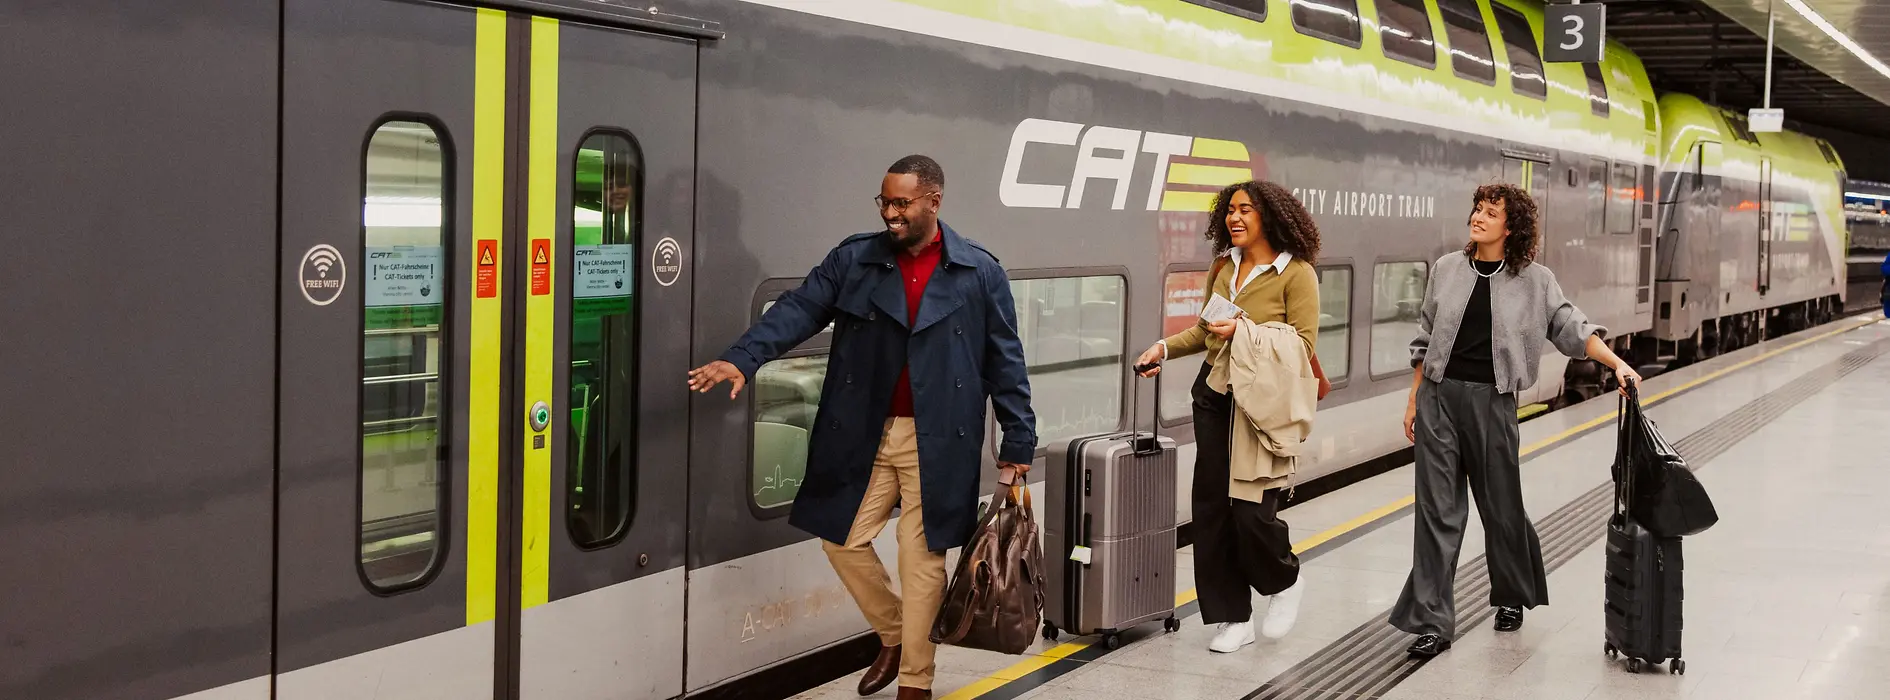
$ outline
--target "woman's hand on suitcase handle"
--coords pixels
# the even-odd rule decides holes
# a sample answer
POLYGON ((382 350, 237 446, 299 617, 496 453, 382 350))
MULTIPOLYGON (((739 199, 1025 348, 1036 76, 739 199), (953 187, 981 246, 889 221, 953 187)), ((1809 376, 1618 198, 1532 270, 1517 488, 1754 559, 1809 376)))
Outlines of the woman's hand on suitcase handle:
POLYGON ((1152 345, 1137 358, 1135 366, 1138 369, 1146 367, 1148 368, 1137 373, 1141 376, 1147 378, 1152 378, 1161 372, 1161 363, 1165 358, 1165 344, 1158 342, 1152 345))

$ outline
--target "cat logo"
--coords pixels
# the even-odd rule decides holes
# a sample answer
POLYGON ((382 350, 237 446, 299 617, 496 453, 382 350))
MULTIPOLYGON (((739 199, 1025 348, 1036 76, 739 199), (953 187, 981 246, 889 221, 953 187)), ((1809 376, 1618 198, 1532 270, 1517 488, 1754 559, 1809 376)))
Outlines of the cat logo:
POLYGON ((1020 122, 1013 132, 999 188, 1000 201, 1009 208, 1081 208, 1091 180, 1111 181, 1110 208, 1125 210, 1140 154, 1155 156, 1144 208, 1149 211, 1209 212, 1215 195, 1223 186, 1255 178, 1255 165, 1246 146, 1240 142, 1032 118, 1020 122), (1021 177, 1027 151, 1033 144, 1076 146, 1076 154, 1067 185, 1023 182, 1021 177))

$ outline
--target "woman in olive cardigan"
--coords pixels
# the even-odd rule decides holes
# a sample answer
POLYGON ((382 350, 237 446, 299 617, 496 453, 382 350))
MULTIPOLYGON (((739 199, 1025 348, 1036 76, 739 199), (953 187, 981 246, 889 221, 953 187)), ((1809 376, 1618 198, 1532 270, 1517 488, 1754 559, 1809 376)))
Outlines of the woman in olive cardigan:
MULTIPOLYGON (((1284 636, 1295 621, 1301 588, 1298 584, 1299 560, 1292 550, 1287 525, 1277 517, 1279 488, 1270 488, 1260 503, 1230 498, 1229 438, 1234 414, 1233 397, 1210 388, 1209 375, 1225 364, 1227 344, 1235 332, 1236 318, 1201 323, 1155 344, 1141 355, 1137 366, 1152 366, 1142 376, 1156 376, 1163 360, 1205 351, 1208 357, 1193 385, 1193 412, 1197 449, 1191 495, 1197 584, 1203 621, 1222 625, 1209 648, 1225 654, 1255 641, 1250 588, 1271 598, 1263 631, 1270 639, 1284 636)), ((1309 357, 1314 353, 1319 309, 1317 276, 1312 264, 1319 250, 1319 233, 1310 216, 1290 192, 1272 182, 1250 181, 1225 187, 1217 197, 1206 234, 1217 255, 1208 289, 1236 304, 1253 323, 1282 322, 1295 327, 1309 357)))
POLYGON ((1388 621, 1396 628, 1419 636, 1408 651, 1427 658, 1448 649, 1455 634, 1454 577, 1467 514, 1466 485, 1471 489, 1484 527, 1491 584, 1490 603, 1497 608, 1495 630, 1512 631, 1521 627, 1524 609, 1547 603, 1547 585, 1539 540, 1523 507, 1519 471, 1519 441, 1516 392, 1534 386, 1544 340, 1571 359, 1593 358, 1614 369, 1623 388, 1641 378, 1603 342, 1608 330, 1591 322, 1565 297, 1551 270, 1533 261, 1539 243, 1536 202, 1529 193, 1513 185, 1486 185, 1474 191, 1467 246, 1435 261, 1420 312, 1420 331, 1412 343, 1413 385, 1404 420, 1405 435, 1415 443, 1415 522, 1413 568, 1388 621))

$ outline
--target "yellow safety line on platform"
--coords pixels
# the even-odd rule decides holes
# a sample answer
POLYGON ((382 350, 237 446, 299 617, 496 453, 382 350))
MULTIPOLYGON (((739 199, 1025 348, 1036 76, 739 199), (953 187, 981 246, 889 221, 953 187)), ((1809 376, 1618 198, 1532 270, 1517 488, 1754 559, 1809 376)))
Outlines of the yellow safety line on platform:
MULTIPOLYGON (((1035 655, 944 696, 940 700, 971 700, 1091 646, 1091 641, 1073 641, 1061 644, 1039 655, 1035 655)), ((1873 315, 1870 319, 1817 335, 1765 353, 1689 381, 1669 390, 1643 397, 1642 405, 1652 405, 1684 391, 1792 350, 1873 324, 1877 318, 1873 315)), ((1415 495, 1408 495, 1294 544, 1294 553, 1301 553, 1394 514, 1415 502, 1415 495)), ((1544 440, 1538 441, 1520 450, 1520 456, 1527 456, 1606 422, 1613 421, 1618 413, 1618 408, 1544 440)), ((1176 608, 1198 599, 1197 589, 1190 589, 1176 596, 1176 608)))

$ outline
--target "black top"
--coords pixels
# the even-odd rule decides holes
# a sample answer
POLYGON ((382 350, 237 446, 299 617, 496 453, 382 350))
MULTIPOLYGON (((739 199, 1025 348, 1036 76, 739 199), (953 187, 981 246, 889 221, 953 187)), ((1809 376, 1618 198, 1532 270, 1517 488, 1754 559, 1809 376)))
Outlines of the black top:
POLYGON ((1494 384, 1490 287, 1489 277, 1499 273, 1503 261, 1489 262, 1472 259, 1472 264, 1479 276, 1465 310, 1445 373, 1446 378, 1469 382, 1494 384))

